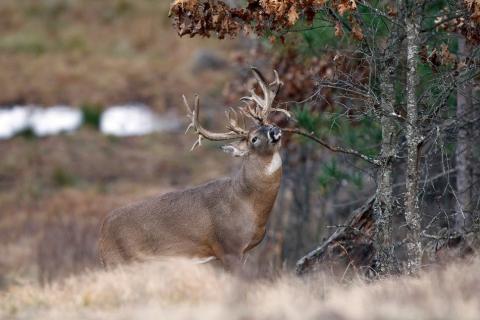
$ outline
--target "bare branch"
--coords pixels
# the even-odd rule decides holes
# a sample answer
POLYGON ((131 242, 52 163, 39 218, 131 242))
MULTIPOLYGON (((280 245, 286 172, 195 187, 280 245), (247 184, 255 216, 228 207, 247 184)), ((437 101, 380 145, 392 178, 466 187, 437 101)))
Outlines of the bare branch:
POLYGON ((362 159, 374 165, 378 166, 381 164, 379 160, 368 156, 358 151, 353 149, 336 146, 332 146, 327 143, 321 139, 315 136, 314 133, 310 133, 302 129, 298 128, 285 128, 281 131, 289 133, 298 134, 308 138, 318 143, 329 150, 333 152, 338 152, 353 155, 362 159))

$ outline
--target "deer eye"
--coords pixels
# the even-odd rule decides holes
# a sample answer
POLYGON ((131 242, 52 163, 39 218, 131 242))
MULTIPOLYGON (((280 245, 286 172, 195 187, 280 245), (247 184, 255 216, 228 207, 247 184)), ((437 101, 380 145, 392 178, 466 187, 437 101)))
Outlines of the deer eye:
POLYGON ((253 137, 251 141, 254 145, 258 140, 258 137, 253 137))

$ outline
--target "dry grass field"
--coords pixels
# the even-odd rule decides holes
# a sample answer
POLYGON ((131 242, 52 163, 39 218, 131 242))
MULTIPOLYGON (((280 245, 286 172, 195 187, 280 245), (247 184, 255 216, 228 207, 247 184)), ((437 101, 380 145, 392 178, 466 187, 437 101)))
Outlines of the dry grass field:
POLYGON ((123 103, 132 101, 145 103, 158 110, 175 107, 179 93, 197 92, 204 93, 222 91, 222 83, 228 73, 193 73, 191 69, 197 50, 206 49, 213 51, 221 57, 229 56, 226 50, 233 45, 231 41, 220 42, 202 39, 180 39, 170 25, 168 15, 169 1, 153 1, 109 0, 105 1, 81 0, 66 1, 60 0, 41 1, 29 0, 25 1, 5 0, 0 3, 0 75, 1 90, 0 105, 27 103, 45 105, 61 103, 75 105, 91 104, 103 106, 107 104, 123 103))
POLYGON ((418 278, 401 277, 369 283, 361 279, 345 281, 335 280, 325 274, 319 274, 312 278, 299 278, 287 273, 264 279, 245 280, 206 265, 194 265, 188 261, 178 261, 162 262, 126 267, 107 272, 103 271, 90 272, 43 287, 33 285, 17 286, 0 295, 0 318, 9 319, 317 319, 348 320, 400 319, 405 320, 432 319, 480 319, 480 272, 480 259, 459 264, 454 264, 424 273, 418 278))

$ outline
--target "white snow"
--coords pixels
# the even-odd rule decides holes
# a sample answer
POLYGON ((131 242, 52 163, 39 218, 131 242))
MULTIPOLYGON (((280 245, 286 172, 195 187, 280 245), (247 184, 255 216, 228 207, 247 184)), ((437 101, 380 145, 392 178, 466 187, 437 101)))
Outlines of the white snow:
MULTIPOLYGON (((81 110, 73 107, 60 105, 47 108, 31 105, 15 106, 11 108, 0 108, 0 140, 13 138, 16 134, 30 128, 35 136, 41 137, 63 133, 73 132, 79 128, 83 122, 83 114, 81 110)), ((177 116, 173 114, 165 114, 160 117, 149 108, 142 104, 133 104, 131 105, 114 106, 105 110, 102 114, 100 120, 100 131, 105 134, 123 137, 144 135, 159 131, 175 131, 180 128, 181 123, 177 116)))
POLYGON ((159 117, 146 106, 142 104, 136 104, 134 105, 112 106, 102 113, 100 121, 100 129, 102 133, 110 135, 122 137, 144 135, 158 131, 173 131, 179 129, 180 123, 176 117, 166 115, 163 117, 159 117))
POLYGON ((83 115, 81 111, 72 107, 64 106, 54 106, 46 109, 40 108, 36 108, 32 113, 30 119, 30 126, 35 135, 40 137, 59 134, 59 133, 72 132, 78 129, 81 125, 83 121, 83 115))
POLYGON ((28 128, 29 124, 29 115, 31 111, 29 107, 19 107, 17 106, 10 109, 0 109, 0 139, 7 139, 11 138, 16 134, 28 128))
POLYGON ((64 106, 56 106, 48 108, 43 108, 36 106, 28 105, 26 106, 14 106, 13 108, 3 109, 0 108, 0 139, 8 139, 22 131, 30 128, 36 136, 40 137, 58 134, 64 132, 72 132, 79 128, 83 120, 82 112, 75 108, 64 106))

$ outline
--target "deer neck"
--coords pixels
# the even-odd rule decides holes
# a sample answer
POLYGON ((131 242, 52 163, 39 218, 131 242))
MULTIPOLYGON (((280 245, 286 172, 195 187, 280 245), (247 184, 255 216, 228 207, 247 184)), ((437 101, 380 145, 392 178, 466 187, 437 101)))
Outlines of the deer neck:
POLYGON ((277 152, 272 155, 265 156, 253 155, 247 156, 244 160, 240 171, 237 176, 240 181, 242 186, 246 188, 249 194, 254 189, 257 191, 268 191, 269 188, 263 188, 266 186, 272 186, 280 183, 282 171, 282 161, 279 152, 277 152))
POLYGON ((253 211, 256 216, 258 224, 265 225, 276 198, 280 185, 282 173, 282 161, 278 151, 275 154, 268 156, 248 155, 244 160, 241 168, 235 177, 235 186, 237 194, 252 204, 253 211))

